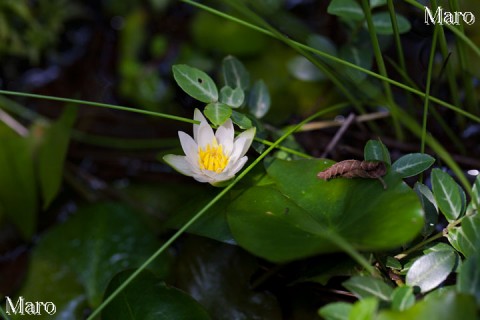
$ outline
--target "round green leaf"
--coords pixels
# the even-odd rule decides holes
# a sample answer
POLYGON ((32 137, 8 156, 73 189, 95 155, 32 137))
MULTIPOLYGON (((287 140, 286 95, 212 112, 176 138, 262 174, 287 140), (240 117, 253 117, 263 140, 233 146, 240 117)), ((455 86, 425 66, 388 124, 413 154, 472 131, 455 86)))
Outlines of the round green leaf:
POLYGON ((452 177, 439 169, 433 169, 431 174, 432 184, 432 188, 435 199, 440 210, 444 215, 448 221, 454 221, 461 215, 462 211, 462 197, 459 188, 458 184, 454 181, 452 177))
POLYGON ((413 176, 417 175, 426 170, 435 162, 434 158, 426 154, 420 153, 414 153, 412 154, 408 154, 400 158, 392 164, 392 169, 404 178, 413 176))
MULTIPOLYGON (((390 16, 389 12, 380 12, 378 13, 374 13, 372 16, 373 23, 375 27, 376 32, 379 34, 390 35, 394 33, 390 16)), ((401 15, 396 15, 396 19, 398 27, 399 33, 403 33, 408 32, 411 28, 411 24, 406 18, 401 15)))
POLYGON ((391 164, 391 160, 389 152, 385 145, 380 141, 378 140, 369 140, 365 146, 364 151, 364 159, 367 161, 382 161, 389 165, 391 164))
POLYGON ((331 161, 313 159, 288 161, 275 160, 267 165, 268 176, 276 183, 269 186, 249 188, 234 201, 228 209, 227 217, 233 236, 241 246, 257 255, 273 261, 288 261, 316 254, 341 250, 334 243, 337 236, 347 241, 355 248, 365 250, 377 250, 394 248, 411 240, 418 234, 423 224, 423 213, 418 199, 413 191, 396 176, 391 174, 384 177, 388 187, 385 191, 379 181, 370 179, 350 179, 340 178, 327 181, 316 178, 317 173, 332 165, 331 161))
POLYGON ((370 297, 374 297, 385 301, 389 301, 393 292, 393 289, 383 281, 380 279, 369 276, 355 276, 342 283, 343 286, 353 293, 360 299, 370 297))
MULTIPOLYGON (((106 306, 102 313, 102 319, 107 320, 127 319, 136 320, 178 319, 188 319, 209 320, 211 318, 200 304, 199 304, 191 297, 176 288, 167 286, 163 283, 151 273, 145 271, 140 274, 106 306)), ((132 271, 127 271, 119 274, 113 278, 106 291, 105 296, 108 296, 126 280, 132 271)))
POLYGON ((356 1, 352 0, 332 0, 329 5, 327 9, 327 13, 341 17, 347 20, 352 20, 359 21, 364 19, 364 14, 362 9, 356 1))
POLYGON ((369 298, 362 299, 354 303, 351 310, 349 314, 349 320, 373 320, 375 316, 378 307, 379 301, 372 297, 367 297, 369 298))
POLYGON ((233 108, 237 108, 241 106, 244 101, 245 96, 243 91, 242 88, 238 87, 234 89, 228 86, 226 86, 221 89, 220 94, 220 102, 225 104, 233 108))
POLYGON ((204 115, 215 125, 220 126, 230 117, 232 113, 232 109, 228 106, 227 105, 222 103, 217 102, 215 103, 211 103, 206 106, 204 110, 204 115))
POLYGON ((198 69, 191 67, 187 65, 176 65, 172 66, 174 78, 178 85, 189 95, 197 100, 207 103, 212 103, 218 101, 218 91, 216 86, 213 80, 204 72, 198 69))
POLYGON ((238 59, 233 56, 229 55, 223 59, 222 64, 222 70, 224 81, 226 86, 233 88, 239 88, 245 91, 249 87, 250 83, 250 76, 248 72, 242 63, 238 59))
POLYGON ((257 118, 261 118, 268 112, 271 103, 270 96, 268 89, 266 85, 263 80, 257 80, 253 86, 250 93, 248 104, 251 115, 252 114, 257 118))
POLYGON ((428 187, 422 184, 417 182, 415 185, 414 189, 421 202, 423 208, 425 213, 425 222, 424 227, 422 231, 422 235, 427 236, 433 232, 438 221, 438 209, 433 194, 428 187))
POLYGON ((419 286, 422 292, 426 292, 435 288, 443 282, 451 272, 455 265, 457 257, 456 253, 452 250, 449 251, 445 250, 440 251, 434 251, 422 256, 413 263, 406 275, 406 284, 410 286, 419 286))

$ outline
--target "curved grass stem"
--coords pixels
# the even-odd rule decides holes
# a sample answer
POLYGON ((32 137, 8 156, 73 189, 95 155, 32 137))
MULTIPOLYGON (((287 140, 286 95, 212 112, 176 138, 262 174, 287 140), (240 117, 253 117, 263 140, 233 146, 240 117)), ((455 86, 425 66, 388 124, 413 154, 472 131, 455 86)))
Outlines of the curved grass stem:
POLYGON ((58 101, 62 102, 69 103, 99 107, 130 112, 136 113, 179 121, 184 122, 195 124, 200 124, 197 121, 187 118, 156 112, 146 110, 138 109, 110 104, 96 102, 77 99, 65 98, 53 96, 34 94, 4 90, 0 90, 0 94, 8 95, 13 96, 19 96, 40 99, 58 101))

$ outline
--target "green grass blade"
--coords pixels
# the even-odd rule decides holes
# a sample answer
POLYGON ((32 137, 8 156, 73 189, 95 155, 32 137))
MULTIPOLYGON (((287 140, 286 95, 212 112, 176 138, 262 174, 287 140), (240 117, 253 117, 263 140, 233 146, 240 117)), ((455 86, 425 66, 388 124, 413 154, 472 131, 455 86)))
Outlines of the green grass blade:
POLYGON ((199 122, 191 119, 167 114, 150 111, 115 105, 102 103, 83 100, 66 98, 44 95, 34 94, 19 92, 12 91, 0 90, 0 94, 15 96, 19 96, 40 99, 50 100, 76 104, 93 106, 136 113, 152 116, 164 118, 188 123, 199 124, 199 122))

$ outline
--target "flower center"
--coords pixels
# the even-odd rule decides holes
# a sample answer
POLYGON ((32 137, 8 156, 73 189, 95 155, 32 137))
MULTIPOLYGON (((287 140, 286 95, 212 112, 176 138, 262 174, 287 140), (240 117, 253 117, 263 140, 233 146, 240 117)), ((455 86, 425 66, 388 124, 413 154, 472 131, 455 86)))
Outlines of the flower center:
POLYGON ((202 150, 200 147, 198 152, 199 156, 199 163, 201 170, 205 169, 219 173, 223 172, 223 171, 227 165, 229 160, 227 156, 223 153, 223 149, 222 145, 219 145, 215 143, 213 144, 208 144, 207 147, 202 150))

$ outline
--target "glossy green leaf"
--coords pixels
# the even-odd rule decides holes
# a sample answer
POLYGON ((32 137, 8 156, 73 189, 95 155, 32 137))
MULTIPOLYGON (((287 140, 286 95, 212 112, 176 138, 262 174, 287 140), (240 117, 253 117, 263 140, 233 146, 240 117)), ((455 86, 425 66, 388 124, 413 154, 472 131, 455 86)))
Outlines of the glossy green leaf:
MULTIPOLYGON (((127 319, 134 320, 178 319, 188 319, 209 320, 211 318, 201 305, 191 297, 185 293, 173 287, 167 285, 150 272, 144 271, 109 303, 102 312, 102 319, 107 320, 127 319)), ((109 295, 126 280, 131 273, 129 270, 116 275, 108 286, 105 296, 109 295)))
POLYGON ((480 254, 476 253, 477 254, 471 256, 464 260, 459 272, 457 280, 457 288, 458 292, 473 295, 476 299, 477 305, 480 305, 480 254))
POLYGON ((413 293, 413 288, 409 286, 401 286, 403 287, 398 287, 393 291, 391 299, 392 303, 391 308, 395 311, 402 311, 406 310, 411 307, 415 304, 415 297, 413 293))
MULTIPOLYGON (((391 35, 394 33, 391 21, 389 12, 380 12, 372 14, 372 19, 375 29, 378 34, 385 35, 391 35)), ((401 15, 397 14, 396 17, 399 33, 404 33, 408 32, 411 28, 411 24, 406 18, 401 15)))
POLYGON ((433 232, 438 221, 438 209, 433 194, 428 187, 418 182, 415 185, 414 189, 421 202, 422 206, 425 213, 425 222, 424 227, 422 231, 422 235, 427 236, 433 232))
POLYGON ((37 218, 37 201, 36 182, 34 170, 34 165, 30 143, 27 138, 23 138, 15 134, 8 128, 0 125, 0 204, 6 217, 15 225, 25 239, 29 239, 35 231, 37 218))
POLYGON ((426 154, 418 153, 414 153, 412 154, 408 154, 403 156, 393 163, 392 170, 396 171, 399 174, 404 178, 413 176, 417 175, 426 170, 435 162, 434 158, 426 154))
POLYGON ((332 165, 331 161, 315 159, 290 161, 276 160, 267 164, 267 175, 276 183, 269 186, 250 188, 233 201, 228 210, 227 217, 233 235, 239 244, 255 254, 270 260, 279 262, 293 260, 320 253, 341 251, 334 243, 337 236, 349 242, 353 247, 364 250, 379 250, 396 247, 409 241, 417 235, 423 224, 423 216, 420 204, 414 192, 395 175, 388 175, 384 178, 388 186, 385 191, 379 182, 369 179, 348 179, 340 178, 327 181, 316 178, 317 173, 332 165))
POLYGON ((447 236, 449 241, 455 249, 462 253, 465 257, 469 257, 478 254, 480 246, 480 214, 474 214, 476 215, 464 217, 462 221, 461 225, 450 230, 447 236))
POLYGON ((39 182, 43 199, 43 209, 47 208, 59 192, 63 177, 63 173, 64 163, 70 139, 71 128, 76 118, 76 108, 69 106, 64 112, 60 118, 52 125, 46 129, 40 146, 37 151, 38 166, 37 166, 39 182))
POLYGON ((331 303, 321 308, 320 308, 318 312, 321 317, 326 320, 348 320, 349 315, 353 305, 348 303, 342 302, 334 302, 336 303, 331 303))
POLYGON ((329 5, 327 9, 327 13, 341 17, 347 20, 351 20, 360 21, 364 19, 364 14, 362 9, 356 1, 352 0, 332 0, 329 5))
POLYGON ((217 102, 215 103, 211 103, 206 106, 204 110, 204 115, 215 125, 220 126, 230 117, 232 113, 232 109, 228 106, 222 103, 217 102))
POLYGON ((475 302, 471 296, 462 294, 458 294, 453 291, 450 291, 443 293, 429 299, 425 299, 416 304, 412 307, 404 311, 385 310, 380 312, 375 320, 423 320, 427 319, 444 320, 460 319, 465 320, 473 320, 477 319, 475 302))
POLYGON ((222 64, 222 72, 224 81, 226 85, 232 88, 239 88, 245 91, 249 87, 250 83, 250 76, 248 72, 242 63, 238 59, 233 56, 228 56, 223 59, 222 64))
POLYGON ((480 204, 480 173, 476 178, 474 184, 472 188, 472 193, 473 197, 475 197, 477 203, 474 202, 476 201, 472 201, 475 207, 480 204))
MULTIPOLYGON (((156 237, 136 214, 129 208, 114 204, 97 204, 78 209, 65 223, 57 225, 44 234, 34 249, 32 255, 31 266, 24 286, 19 295, 35 297, 35 301, 51 301, 56 304, 59 311, 63 309, 69 318, 74 318, 70 312, 77 312, 77 306, 87 304, 91 307, 99 306, 108 283, 115 274, 125 269, 139 267, 160 245, 156 237), (71 289, 66 284, 72 284, 71 289)), ((165 254, 155 261, 150 267, 158 274, 164 276, 169 265, 169 260, 165 254)))
POLYGON ((378 300, 373 297, 370 297, 357 301, 352 307, 349 314, 349 320, 374 320, 375 316, 378 306, 378 300))
POLYGON ((245 114, 232 110, 232 116, 231 114, 232 121, 242 129, 248 129, 252 127, 253 126, 252 122, 245 114))
POLYGON ((457 258, 457 254, 453 251, 438 251, 429 253, 417 259, 409 269, 406 276, 406 284, 410 286, 416 286, 420 287, 421 291, 424 292, 430 291, 440 285, 452 271, 455 265, 457 258))
POLYGON ((178 85, 189 95, 197 100, 207 103, 212 103, 218 101, 218 90, 213 80, 204 72, 198 69, 191 67, 187 65, 175 65, 172 67, 174 78, 178 85))
POLYGON ((178 252, 174 274, 176 287, 188 293, 203 306, 214 319, 265 319, 278 320, 282 319, 281 309, 276 297, 267 290, 260 288, 252 288, 251 282, 259 270, 258 259, 247 253, 239 247, 196 236, 190 236, 184 238, 178 252))
POLYGON ((431 174, 432 184, 432 188, 435 199, 440 210, 444 215, 448 221, 452 221, 458 218, 462 213, 462 197, 458 185, 451 176, 444 172, 439 169, 433 169, 431 174))
POLYGON ((369 297, 374 297, 385 301, 389 301, 393 292, 393 288, 388 285, 380 279, 369 276, 355 276, 342 283, 342 285, 357 296, 360 300, 369 297))
POLYGON ((233 89, 228 86, 226 86, 221 89, 220 94, 220 102, 225 104, 233 108, 237 108, 241 106, 244 101, 245 97, 244 92, 240 87, 233 89))
POLYGON ((257 118, 262 118, 268 111, 270 107, 271 101, 269 91, 266 85, 263 80, 257 80, 253 86, 250 92, 248 104, 251 115, 252 114, 257 118))
POLYGON ((364 151, 364 159, 367 161, 382 161, 389 165, 391 164, 391 160, 389 152, 385 145, 380 141, 378 140, 369 140, 365 146, 364 151))

